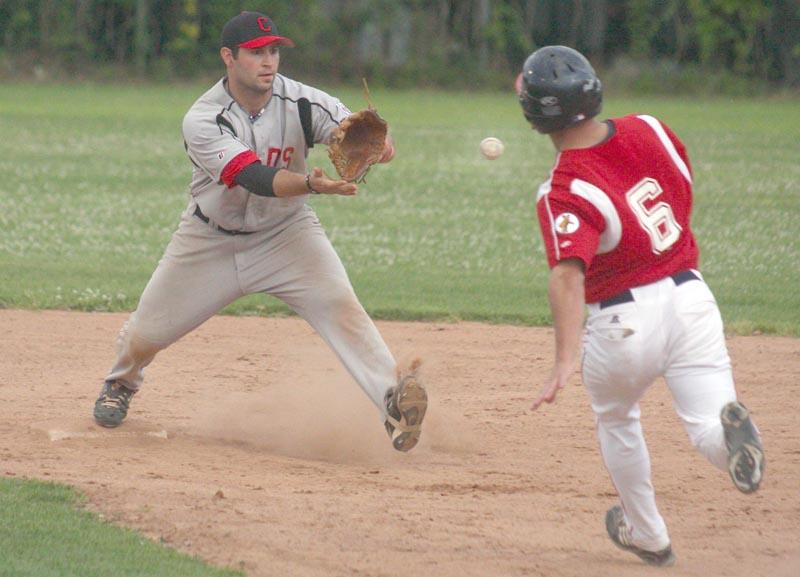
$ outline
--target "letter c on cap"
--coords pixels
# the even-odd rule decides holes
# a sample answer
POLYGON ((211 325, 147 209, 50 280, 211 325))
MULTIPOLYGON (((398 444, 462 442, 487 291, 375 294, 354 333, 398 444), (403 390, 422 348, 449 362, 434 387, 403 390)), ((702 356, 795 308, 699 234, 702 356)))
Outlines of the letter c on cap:
POLYGON ((272 30, 269 19, 264 17, 258 17, 257 22, 260 29, 265 32, 270 33, 272 30))

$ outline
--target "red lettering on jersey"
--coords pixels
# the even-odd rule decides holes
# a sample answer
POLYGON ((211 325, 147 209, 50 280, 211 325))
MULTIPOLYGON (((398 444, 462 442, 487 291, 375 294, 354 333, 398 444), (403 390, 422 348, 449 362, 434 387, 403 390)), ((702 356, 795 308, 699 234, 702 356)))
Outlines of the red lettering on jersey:
POLYGON ((269 19, 264 17, 259 17, 257 20, 258 25, 261 30, 265 32, 270 33, 272 30, 269 19))
POLYGON ((280 160, 282 151, 281 148, 272 147, 268 149, 267 157, 265 164, 270 167, 276 167, 279 160, 280 160))
POLYGON ((280 161, 281 163, 282 161, 283 167, 288 166, 291 162, 295 147, 288 147, 285 149, 274 147, 270 147, 268 151, 265 164, 270 167, 277 167, 280 161))

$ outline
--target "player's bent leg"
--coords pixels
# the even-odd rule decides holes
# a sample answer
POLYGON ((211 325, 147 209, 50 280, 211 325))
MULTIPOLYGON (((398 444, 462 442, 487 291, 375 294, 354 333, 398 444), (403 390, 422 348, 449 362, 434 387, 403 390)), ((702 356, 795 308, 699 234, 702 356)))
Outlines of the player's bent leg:
POLYGON ((178 230, 173 236, 163 256, 141 296, 137 309, 123 327, 117 339, 117 355, 114 365, 106 378, 94 408, 94 417, 98 424, 107 427, 118 427, 127 416, 132 396, 140 389, 144 370, 158 353, 204 322, 222 308, 242 296, 232 249, 233 239, 211 229, 204 223, 185 213, 178 230))
POLYGON ((730 361, 725 342, 722 320, 717 306, 708 288, 702 283, 687 283, 688 289, 680 295, 678 328, 671 362, 665 376, 673 396, 676 409, 694 445, 718 468, 728 471, 737 489, 748 494, 758 489, 764 471, 764 453, 760 438, 747 409, 737 401, 730 361))
POLYGON ((312 326, 333 351, 376 407, 383 411, 385 394, 389 388, 397 384, 397 364, 378 330, 357 299, 349 284, 329 279, 320 283, 319 288, 306 291, 302 299, 288 298, 284 301, 312 326))
POLYGON ((665 379, 673 397, 674 407, 682 422, 692 444, 708 461, 721 470, 727 470, 728 450, 725 443, 724 432, 719 413, 727 403, 735 400, 736 396, 730 369, 723 369, 715 372, 700 374, 668 374, 665 379))
POLYGON ((281 246, 280 253, 270 254, 272 265, 280 271, 263 281, 253 283, 258 289, 281 299, 310 324, 334 352, 350 374, 379 410, 397 450, 408 451, 419 441, 421 423, 427 410, 427 394, 416 370, 412 370, 407 374, 398 374, 397 364, 374 323, 359 301, 338 256, 316 220, 311 219, 296 224, 295 229, 288 231, 283 245, 275 241, 272 246, 281 246))
POLYGON ((421 434, 421 425, 427 410, 427 393, 416 366, 404 373, 398 369, 394 359, 376 327, 356 298, 350 286, 336 286, 339 282, 329 282, 315 298, 305 299, 301 302, 292 297, 284 300, 314 328, 331 348, 348 371, 381 412, 385 427, 396 450, 407 452, 417 445, 421 434))
POLYGON ((692 281, 674 288, 674 313, 668 326, 670 334, 668 363, 664 376, 673 398, 675 408, 693 444, 712 464, 721 469, 726 468, 727 454, 719 416, 722 406, 736 398, 730 360, 725 341, 722 319, 712 293, 704 282, 692 281))

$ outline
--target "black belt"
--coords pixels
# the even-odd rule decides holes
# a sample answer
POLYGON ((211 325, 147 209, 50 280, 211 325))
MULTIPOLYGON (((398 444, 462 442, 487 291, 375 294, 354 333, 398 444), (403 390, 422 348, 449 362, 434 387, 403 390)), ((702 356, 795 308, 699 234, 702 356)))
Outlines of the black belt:
MULTIPOLYGON (((633 295, 630 289, 626 289, 620 293, 608 299, 599 302, 600 309, 603 309, 612 306, 635 301, 633 295)), ((678 286, 686 282, 694 280, 700 280, 699 276, 691 270, 686 270, 670 275, 676 286, 678 286)))
MULTIPOLYGON (((253 233, 255 231, 245 231, 229 230, 224 228, 220 226, 215 223, 213 227, 223 233, 230 235, 248 235, 253 233)), ((204 222, 210 225, 210 220, 207 216, 203 214, 199 206, 196 205, 196 208, 194 212, 194 215, 204 222)))

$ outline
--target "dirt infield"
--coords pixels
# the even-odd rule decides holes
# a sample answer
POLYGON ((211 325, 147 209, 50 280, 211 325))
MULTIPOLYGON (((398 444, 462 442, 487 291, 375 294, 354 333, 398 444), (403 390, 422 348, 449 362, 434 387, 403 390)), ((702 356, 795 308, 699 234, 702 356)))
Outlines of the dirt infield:
POLYGON ((575 380, 554 405, 534 414, 528 408, 550 364, 552 332, 544 329, 474 324, 378 323, 399 360, 421 355, 432 402, 421 445, 407 456, 393 452, 375 410, 316 334, 298 319, 217 317, 157 357, 123 427, 109 432, 93 425, 90 412, 102 379, 113 360, 113 342, 126 315, 3 310, 0 319, 0 475, 66 482, 87 493, 92 508, 118 523, 216 564, 238 568, 253 576, 450 576, 635 577, 662 575, 689 577, 798 577, 800 567, 800 339, 737 336, 729 340, 741 398, 751 409, 764 436, 768 461, 762 491, 749 497, 736 492, 728 478, 695 454, 674 413, 664 383, 653 386, 642 405, 660 506, 670 528, 678 563, 673 569, 652 569, 613 547, 604 532, 603 515, 616 496, 599 456, 587 396, 575 380))

